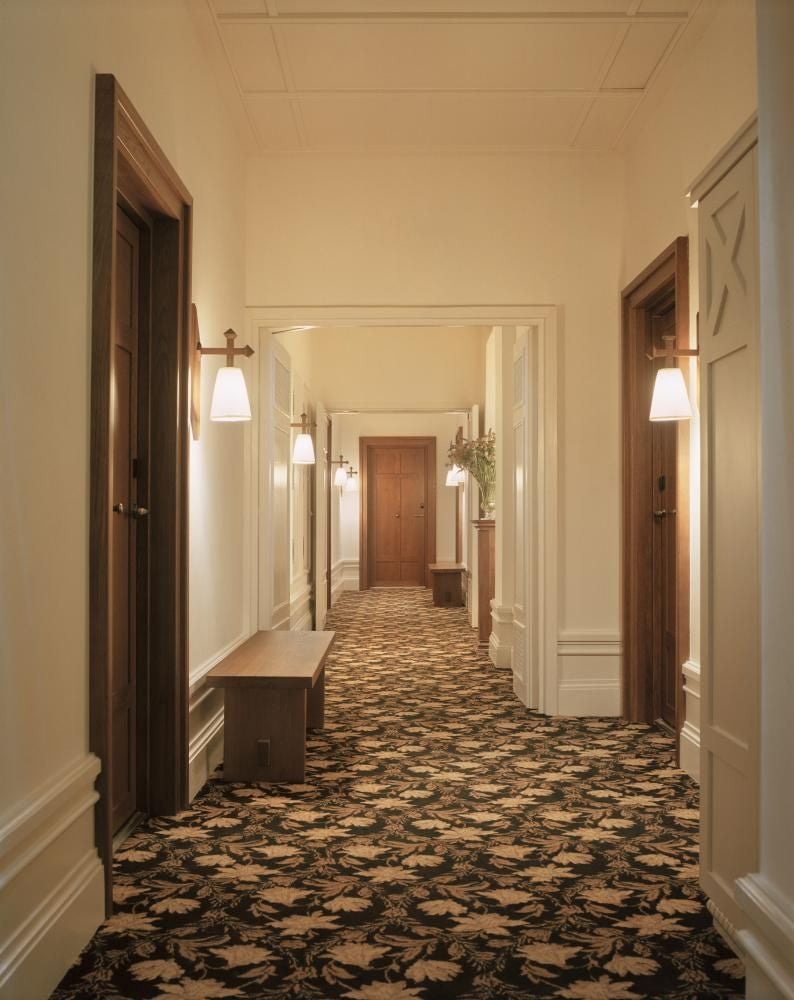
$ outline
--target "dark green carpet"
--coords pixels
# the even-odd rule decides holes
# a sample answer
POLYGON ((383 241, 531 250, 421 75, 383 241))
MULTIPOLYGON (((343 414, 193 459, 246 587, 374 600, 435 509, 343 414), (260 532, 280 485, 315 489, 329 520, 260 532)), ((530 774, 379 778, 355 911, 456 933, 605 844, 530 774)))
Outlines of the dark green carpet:
POLYGON ((723 998, 743 996, 742 968, 713 929, 697 881, 697 788, 673 763, 673 741, 655 728, 606 720, 548 719, 527 712, 513 697, 509 672, 496 671, 478 649, 462 610, 434 609, 425 590, 348 593, 334 609, 327 626, 339 632, 328 674, 327 729, 311 737, 306 785, 248 786, 209 782, 189 810, 175 818, 149 822, 124 844, 115 864, 117 914, 102 927, 54 995, 59 1000, 74 998, 351 998, 358 1000, 561 997, 585 1000, 631 1000, 644 997, 723 998))

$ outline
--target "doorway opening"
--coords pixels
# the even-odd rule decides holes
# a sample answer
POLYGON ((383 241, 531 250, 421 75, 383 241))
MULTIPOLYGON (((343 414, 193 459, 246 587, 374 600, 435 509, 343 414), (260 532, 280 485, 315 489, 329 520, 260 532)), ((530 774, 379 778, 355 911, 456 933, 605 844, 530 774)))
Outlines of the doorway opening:
POLYGON ((95 817, 97 847, 105 869, 106 911, 112 911, 112 861, 114 846, 141 815, 171 815, 187 805, 187 726, 189 330, 192 198, 112 74, 99 74, 95 86, 94 193, 93 242, 89 600, 90 749, 101 761, 95 817))
POLYGON ((360 443, 361 488, 360 588, 401 586, 430 587, 432 582, 429 566, 436 562, 436 437, 362 437, 360 443))
POLYGON ((688 240, 681 236, 655 260, 622 292, 623 507, 622 544, 622 595, 624 652, 622 714, 631 722, 660 722, 678 733, 683 722, 683 666, 689 654, 689 422, 651 423, 649 416, 654 380, 661 361, 648 360, 655 347, 662 348, 664 335, 674 335, 677 348, 689 347, 688 240))

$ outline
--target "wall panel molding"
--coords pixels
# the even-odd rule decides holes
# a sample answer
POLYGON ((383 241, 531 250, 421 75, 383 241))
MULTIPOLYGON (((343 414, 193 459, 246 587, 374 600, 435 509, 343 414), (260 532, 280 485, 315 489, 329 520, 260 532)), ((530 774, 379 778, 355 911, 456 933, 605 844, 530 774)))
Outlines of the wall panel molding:
POLYGON ((613 630, 564 630, 559 633, 557 649, 559 667, 558 710, 559 715, 612 717, 621 715, 621 666, 623 647, 620 633, 613 630))
POLYGON ((48 995, 104 916, 104 868, 94 847, 84 847, 91 842, 94 821, 93 812, 98 795, 94 785, 100 771, 100 760, 89 752, 63 768, 0 818, 0 907, 4 915, 4 925, 13 929, 0 943, 0 1000, 7 1000, 48 995))

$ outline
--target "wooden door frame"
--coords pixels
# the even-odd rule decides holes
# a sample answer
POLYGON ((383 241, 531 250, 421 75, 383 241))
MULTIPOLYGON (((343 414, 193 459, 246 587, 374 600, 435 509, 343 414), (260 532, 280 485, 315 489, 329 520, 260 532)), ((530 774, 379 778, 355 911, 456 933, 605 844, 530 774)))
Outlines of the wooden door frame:
MULTIPOLYGON (((642 666, 649 661, 646 649, 651 631, 652 564, 651 560, 653 523, 650 511, 651 424, 648 413, 640 405, 639 380, 648 373, 651 362, 644 357, 645 325, 650 307, 666 294, 675 291, 676 347, 690 348, 688 237, 678 237, 622 291, 622 427, 623 437, 622 490, 622 633, 623 637, 622 714, 630 722, 653 722, 652 679, 642 666)), ((689 422, 677 422, 676 563, 676 729, 680 734, 684 713, 683 666, 689 657, 690 623, 689 422)))
POLYGON ((174 814, 188 802, 187 732, 188 651, 189 316, 191 290, 192 198, 113 75, 97 74, 95 84, 91 399, 91 460, 89 530, 89 745, 101 762, 95 818, 96 844, 105 868, 106 910, 112 912, 112 829, 108 799, 110 786, 108 671, 111 647, 111 415, 112 343, 115 304, 116 222, 119 201, 151 217, 150 345, 148 378, 150 426, 157 428, 157 448, 150 451, 147 505, 151 510, 147 522, 149 557, 148 606, 148 756, 158 763, 149 770, 148 811, 152 815, 174 814))
POLYGON ((423 447, 425 454, 425 470, 427 489, 425 523, 425 587, 432 587, 432 579, 428 566, 436 561, 436 438, 419 436, 395 437, 372 437, 361 437, 359 442, 360 454, 360 557, 359 568, 360 590, 367 590, 371 585, 369 563, 368 512, 369 504, 369 479, 370 451, 376 447, 423 447))

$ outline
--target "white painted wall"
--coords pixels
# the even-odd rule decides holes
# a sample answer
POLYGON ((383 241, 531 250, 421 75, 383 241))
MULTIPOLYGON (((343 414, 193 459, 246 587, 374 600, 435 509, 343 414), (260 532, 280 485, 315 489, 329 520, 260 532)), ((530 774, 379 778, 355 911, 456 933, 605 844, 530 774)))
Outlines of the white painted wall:
POLYGON ((619 537, 618 304, 624 195, 622 163, 619 156, 569 155, 506 156, 408 155, 341 155, 262 157, 250 161, 247 185, 247 303, 265 312, 273 305, 462 305, 547 303, 560 305, 560 425, 561 627, 583 634, 603 631, 616 638, 619 622, 617 550, 619 537))
MULTIPOLYGON (((691 183, 754 111, 757 103, 754 0, 704 0, 679 46, 675 49, 626 137, 626 208, 621 284, 622 288, 678 236, 689 235, 691 335, 694 344, 698 303, 697 211, 691 209, 686 196, 691 183)), ((696 412, 690 428, 691 645, 689 661, 684 666, 686 716, 681 743, 681 765, 696 779, 699 775, 700 639, 700 490, 699 411, 697 407, 697 363, 691 363, 689 372, 690 394, 696 412)))
POLYGON ((312 389, 313 398, 322 400, 329 409, 365 409, 372 408, 402 410, 469 406, 483 397, 483 344, 488 330, 480 327, 387 327, 322 328, 278 334, 276 339, 288 349, 295 365, 312 389))
MULTIPOLYGON (((101 873, 93 847, 92 786, 95 768, 88 755, 88 524, 91 247, 94 71, 114 72, 195 198, 193 291, 205 344, 218 344, 227 326, 243 327, 243 193, 238 143, 211 78, 196 29, 183 0, 65 4, 55 0, 9 0, 3 4, 0 38, 0 216, 3 230, 0 299, 3 362, 0 366, 0 450, 5 477, 0 496, 0 658, 3 696, 0 700, 0 752, 7 763, 0 789, 0 876, 5 880, 0 897, 0 997, 46 997, 102 917, 101 873), (47 847, 45 838, 63 818, 67 826, 47 847)), ((201 441, 191 447, 191 536, 190 665, 194 672, 246 631, 244 429, 210 424, 205 409, 201 441)), ((194 764, 217 736, 217 703, 207 698, 190 719, 194 764)), ((206 363, 202 377, 205 408, 209 402, 215 365, 206 363)))

